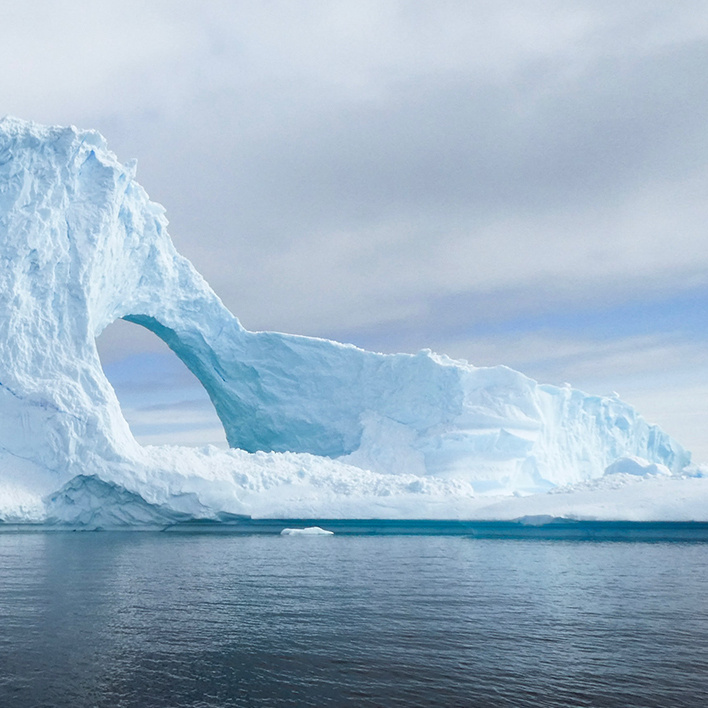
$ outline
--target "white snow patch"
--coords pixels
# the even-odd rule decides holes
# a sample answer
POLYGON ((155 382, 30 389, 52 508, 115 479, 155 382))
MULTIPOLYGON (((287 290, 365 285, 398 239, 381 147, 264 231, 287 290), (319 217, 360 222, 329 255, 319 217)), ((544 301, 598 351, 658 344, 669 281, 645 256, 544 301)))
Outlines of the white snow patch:
POLYGON ((658 463, 654 463, 642 458, 634 456, 623 457, 618 459, 606 468, 604 474, 609 475, 623 474, 627 475, 644 476, 654 476, 658 475, 669 476, 673 473, 665 465, 658 463))

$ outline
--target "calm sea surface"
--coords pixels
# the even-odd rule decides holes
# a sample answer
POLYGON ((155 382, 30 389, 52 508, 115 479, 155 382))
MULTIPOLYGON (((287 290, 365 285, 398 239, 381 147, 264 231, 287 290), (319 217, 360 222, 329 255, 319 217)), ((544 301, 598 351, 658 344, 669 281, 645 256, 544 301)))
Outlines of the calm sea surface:
POLYGON ((0 534, 0 707, 245 706, 708 706, 708 544, 485 540, 456 536, 342 536, 310 538, 248 535, 107 533, 0 534))

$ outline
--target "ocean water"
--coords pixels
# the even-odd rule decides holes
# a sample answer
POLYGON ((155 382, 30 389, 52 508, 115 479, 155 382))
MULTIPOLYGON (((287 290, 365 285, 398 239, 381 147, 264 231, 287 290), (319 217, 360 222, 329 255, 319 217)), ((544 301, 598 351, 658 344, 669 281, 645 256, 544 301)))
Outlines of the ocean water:
POLYGON ((487 539, 438 535, 298 537, 263 535, 132 533, 0 533, 0 707, 58 707, 391 706, 672 706, 708 706, 708 544, 487 539))

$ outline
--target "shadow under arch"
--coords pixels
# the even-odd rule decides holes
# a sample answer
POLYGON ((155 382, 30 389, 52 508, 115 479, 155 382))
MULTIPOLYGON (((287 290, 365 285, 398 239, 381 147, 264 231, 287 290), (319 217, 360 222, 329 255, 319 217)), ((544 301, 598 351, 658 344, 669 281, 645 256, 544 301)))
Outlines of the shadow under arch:
POLYGON ((127 314, 122 319, 146 328, 167 344, 204 387, 223 426, 229 446, 253 453, 260 451, 307 453, 334 458, 354 451, 360 443, 359 405, 351 406, 351 388, 359 382, 362 351, 327 341, 270 332, 246 333, 233 315, 223 328, 200 327, 190 318, 185 318, 168 326, 153 315, 127 314))
MULTIPOLYGON (((133 350, 108 362, 102 357, 101 365, 119 400, 123 415, 139 444, 171 444, 193 446, 211 444, 224 448, 228 447, 223 421, 216 410, 211 392, 204 382, 208 374, 200 368, 196 357, 190 355, 190 347, 183 345, 175 332, 150 317, 132 315, 117 319, 112 325, 128 322, 152 333, 170 349, 170 354, 147 333, 138 340, 143 348, 133 346, 133 350)), ((111 333, 109 324, 108 342, 101 347, 105 357, 111 342, 126 342, 126 330, 134 329, 129 326, 116 328, 111 333)))

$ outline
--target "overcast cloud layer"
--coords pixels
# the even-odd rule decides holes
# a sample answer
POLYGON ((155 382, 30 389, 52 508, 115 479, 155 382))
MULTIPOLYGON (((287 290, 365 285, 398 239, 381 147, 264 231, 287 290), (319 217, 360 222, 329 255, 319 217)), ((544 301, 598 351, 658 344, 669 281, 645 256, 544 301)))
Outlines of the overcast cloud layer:
MULTIPOLYGON (((708 302, 708 8, 704 2, 627 1, 301 2, 28 2, 4 2, 0 12, 0 111, 43 122, 99 128, 121 159, 139 158, 138 178, 154 199, 166 205, 174 241, 248 328, 281 330, 345 340, 383 351, 433 348, 481 365, 506 363, 544 381, 572 383, 603 394, 609 385, 707 460, 708 302)), ((154 340, 126 328, 106 331, 101 344, 107 362, 156 347, 154 340)))

